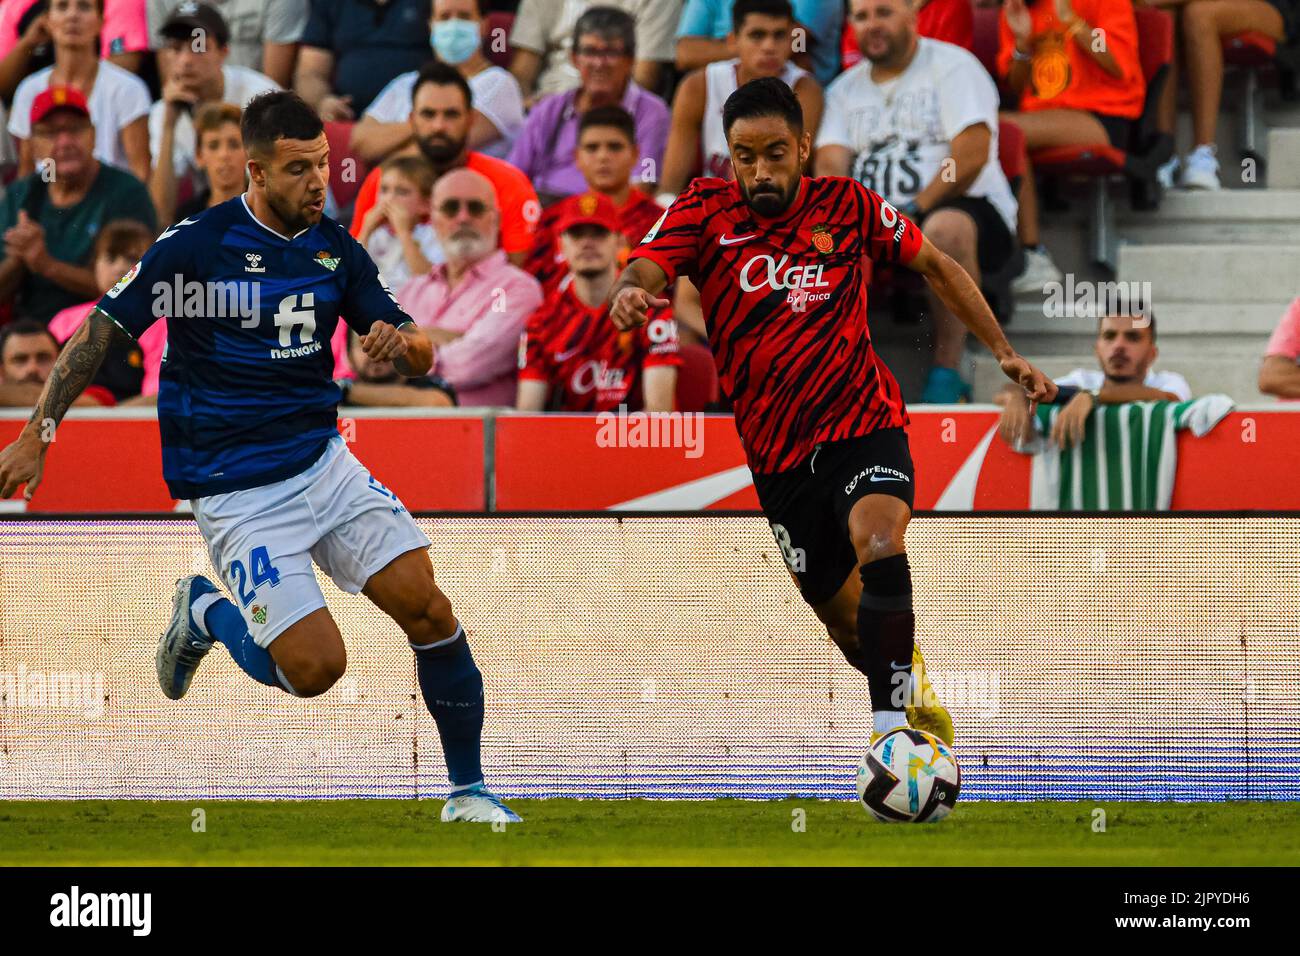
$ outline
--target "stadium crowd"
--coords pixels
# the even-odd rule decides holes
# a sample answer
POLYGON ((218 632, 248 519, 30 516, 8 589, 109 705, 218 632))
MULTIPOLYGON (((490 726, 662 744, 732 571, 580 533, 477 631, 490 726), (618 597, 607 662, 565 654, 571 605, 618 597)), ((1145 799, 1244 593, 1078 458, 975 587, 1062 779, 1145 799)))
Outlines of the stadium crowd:
MULTIPOLYGON (((1156 105, 1149 104, 1134 0, 1006 0, 998 12, 992 0, 274 0, 1 0, 0 90, 8 136, 1 136, 0 405, 31 405, 58 351, 100 295, 128 271, 162 228, 243 193, 246 158, 239 135, 241 108, 260 91, 291 87, 321 113, 332 148, 328 214, 347 225, 436 350, 430 377, 413 383, 367 361, 341 324, 333 340, 335 373, 350 404, 460 405, 582 411, 718 407, 698 292, 679 279, 668 308, 637 334, 617 332, 608 320, 604 298, 629 251, 696 176, 732 177, 721 115, 726 96, 748 80, 777 76, 795 91, 814 141, 809 174, 851 176, 885 196, 985 286, 1027 295, 1063 276, 1040 235, 1041 211, 1031 153, 1100 144, 1129 151, 1148 111, 1167 138, 1181 82, 1192 108, 1194 149, 1161 162, 1158 177, 1168 188, 1220 189, 1214 143, 1223 79, 1222 38, 1252 31, 1289 46, 1300 34, 1298 0, 1151 0, 1174 16, 1177 57, 1156 105), (977 50, 976 19, 997 16, 996 43, 977 50)), ((1086 386, 1079 408, 1133 394, 1186 397, 1182 378, 1153 370, 1155 333, 1115 315, 1098 325, 1098 370, 1079 370, 1066 382, 1086 386)), ((163 322, 136 343, 117 346, 82 402, 106 405, 151 402, 166 342, 163 322)), ((944 404, 971 399, 961 368, 966 328, 932 299, 933 353, 920 400, 944 404)), ((1300 398, 1300 298, 1283 317, 1260 369, 1261 392, 1300 398)), ((1025 427, 1024 404, 1006 392, 1004 435, 1025 427)))

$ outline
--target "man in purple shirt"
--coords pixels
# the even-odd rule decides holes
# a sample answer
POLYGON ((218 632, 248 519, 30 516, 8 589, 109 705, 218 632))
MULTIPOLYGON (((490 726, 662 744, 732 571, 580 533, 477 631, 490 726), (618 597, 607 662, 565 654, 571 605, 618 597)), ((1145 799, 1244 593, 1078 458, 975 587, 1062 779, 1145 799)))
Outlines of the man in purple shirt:
POLYGON ((579 88, 543 98, 532 110, 507 159, 531 179, 543 205, 587 190, 587 185, 575 162, 579 116, 594 106, 621 104, 635 119, 641 165, 633 174, 636 185, 653 195, 658 180, 670 124, 670 110, 661 98, 643 89, 631 80, 635 54, 635 22, 627 12, 613 7, 591 7, 575 23, 572 59, 581 79, 579 88))
POLYGON ((515 400, 518 347, 528 317, 544 300, 539 281, 509 263, 498 242, 500 218, 494 186, 487 178, 472 169, 460 168, 444 174, 433 187, 432 222, 447 260, 424 274, 410 279, 398 292, 399 303, 435 346, 431 371, 453 384, 462 406, 512 406, 515 400))

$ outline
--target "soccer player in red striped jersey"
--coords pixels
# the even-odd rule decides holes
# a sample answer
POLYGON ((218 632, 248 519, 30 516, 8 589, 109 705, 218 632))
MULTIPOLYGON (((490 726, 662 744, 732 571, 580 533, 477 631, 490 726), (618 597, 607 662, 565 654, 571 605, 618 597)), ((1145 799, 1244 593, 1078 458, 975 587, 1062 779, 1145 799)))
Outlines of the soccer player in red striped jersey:
POLYGON ((528 320, 521 347, 516 408, 526 411, 604 412, 624 406, 631 411, 672 412, 678 370, 681 363, 675 322, 670 309, 652 309, 643 327, 620 332, 610 322, 607 296, 617 277, 619 253, 625 249, 617 209, 609 197, 584 195, 590 204, 574 204, 556 224, 569 272, 528 320))
POLYGON ((650 231, 611 292, 611 318, 620 330, 639 326, 651 309, 668 304, 657 295, 680 274, 698 285, 721 386, 734 405, 736 422, 763 510, 804 600, 811 606, 849 662, 867 676, 873 713, 874 738, 907 723, 952 742, 952 720, 931 694, 915 644, 911 577, 903 540, 914 500, 912 463, 904 426, 909 423, 898 384, 871 346, 862 258, 904 265, 922 274, 936 294, 997 357, 1003 371, 1033 401, 1052 401, 1057 387, 1010 346, 972 278, 883 198, 850 178, 802 176, 812 143, 798 101, 783 81, 766 77, 741 86, 724 104, 724 126, 737 180, 697 179, 650 231))

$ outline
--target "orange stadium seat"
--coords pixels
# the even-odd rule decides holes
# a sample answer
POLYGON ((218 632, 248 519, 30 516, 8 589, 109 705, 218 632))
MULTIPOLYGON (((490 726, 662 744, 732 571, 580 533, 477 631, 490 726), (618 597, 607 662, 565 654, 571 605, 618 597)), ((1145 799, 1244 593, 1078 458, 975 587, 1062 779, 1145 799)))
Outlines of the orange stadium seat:
POLYGON ((719 400, 719 388, 716 366, 710 350, 702 345, 682 344, 680 351, 682 364, 678 371, 676 394, 677 411, 688 412, 701 412, 719 400))
POLYGON ((349 143, 354 123, 330 121, 324 124, 330 151, 330 188, 340 212, 350 208, 369 170, 369 166, 361 158, 351 151, 349 143), (344 160, 351 159, 355 164, 352 176, 345 176, 345 171, 348 167, 344 160))
POLYGON ((1049 148, 1035 151, 1031 157, 1035 170, 1064 177, 1080 177, 1092 180, 1092 211, 1089 222, 1089 247, 1093 262, 1113 272, 1115 266, 1113 210, 1109 195, 1111 179, 1123 176, 1130 183, 1132 206, 1137 209, 1155 209, 1162 194, 1156 176, 1156 169, 1173 155, 1173 136, 1160 133, 1155 126, 1158 102, 1168 75, 1173 55, 1173 20, 1165 11, 1139 7, 1135 11, 1138 31, 1140 61, 1147 86, 1142 114, 1134 124, 1128 149, 1124 149, 1105 143, 1049 148))

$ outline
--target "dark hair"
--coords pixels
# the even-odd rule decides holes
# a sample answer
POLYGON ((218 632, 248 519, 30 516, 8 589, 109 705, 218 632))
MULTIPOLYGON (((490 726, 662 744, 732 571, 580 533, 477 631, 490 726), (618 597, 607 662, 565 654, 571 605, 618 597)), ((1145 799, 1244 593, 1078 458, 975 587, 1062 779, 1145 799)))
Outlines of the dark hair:
POLYGON ((1154 344, 1156 337, 1156 318, 1153 309, 1139 299, 1127 312, 1104 312, 1099 316, 1097 330, 1099 336, 1105 319, 1110 318, 1126 317, 1145 320, 1146 324, 1139 328, 1149 328, 1151 340, 1154 344))
POLYGON ((57 350, 59 346, 58 341, 48 328, 45 323, 35 319, 19 319, 0 329, 0 357, 2 357, 6 346, 10 338, 20 336, 45 335, 55 344, 57 350))
POLYGON ((736 0, 733 7, 732 16, 733 33, 739 34, 746 17, 752 14, 787 19, 793 22, 795 19, 792 6, 789 0, 736 0))
POLYGON ((768 116, 783 118, 799 137, 804 131, 803 110, 792 89, 779 77, 766 77, 751 81, 738 88, 728 97, 723 106, 723 118, 724 136, 729 138, 730 130, 737 120, 768 116))
POLYGON ((634 57, 636 44, 636 23, 632 15, 620 8, 608 6, 595 6, 587 9, 577 20, 574 27, 572 48, 576 51, 580 44, 580 38, 591 33, 605 40, 620 40, 623 44, 627 56, 634 57))
POLYGON ((631 114, 621 106, 611 104, 592 108, 581 115, 578 127, 578 137, 580 141, 583 131, 593 127, 614 127, 624 134, 632 145, 637 145, 637 138, 635 121, 631 114))
POLYGON ((455 86, 463 93, 467 111, 473 107, 473 97, 469 84, 456 68, 438 60, 430 60, 419 71, 412 92, 412 102, 413 104, 421 87, 427 84, 438 86, 455 86))
POLYGON ((95 261, 102 257, 122 258, 134 260, 140 259, 153 243, 155 238, 154 233, 137 220, 123 219, 116 219, 102 226, 95 239, 93 251, 95 261))
POLYGON ((280 138, 311 141, 320 136, 324 129, 323 123, 316 111, 293 91, 271 90, 257 95, 245 106, 240 126, 244 147, 250 155, 256 152, 264 156, 274 154, 275 142, 280 138))

